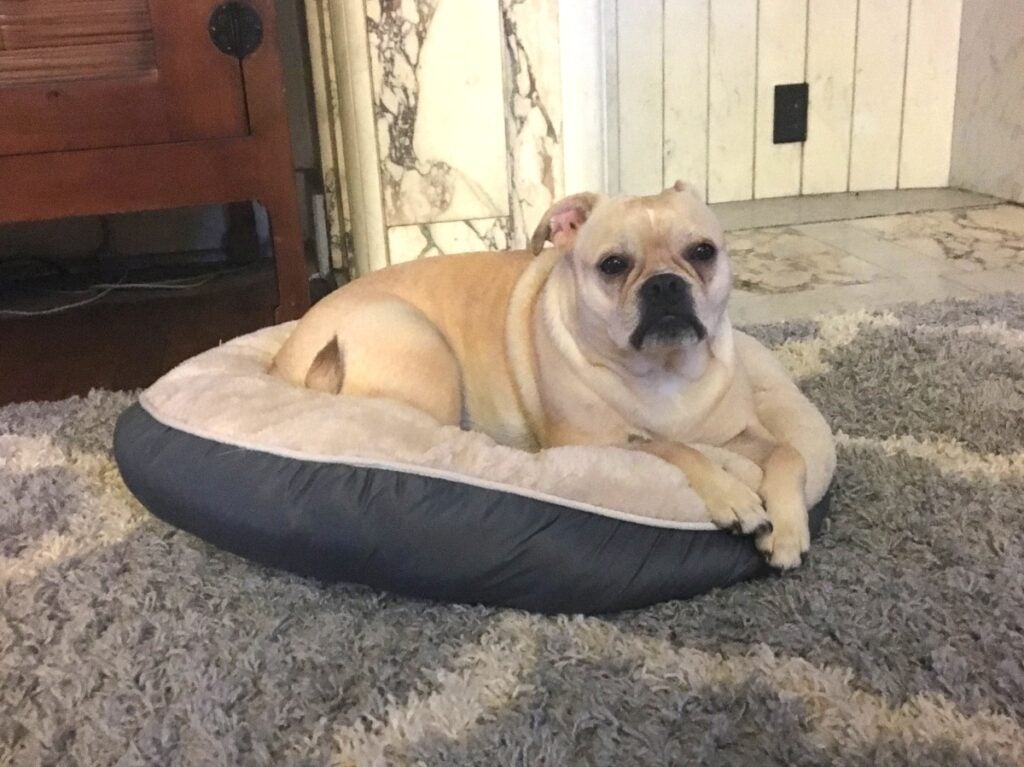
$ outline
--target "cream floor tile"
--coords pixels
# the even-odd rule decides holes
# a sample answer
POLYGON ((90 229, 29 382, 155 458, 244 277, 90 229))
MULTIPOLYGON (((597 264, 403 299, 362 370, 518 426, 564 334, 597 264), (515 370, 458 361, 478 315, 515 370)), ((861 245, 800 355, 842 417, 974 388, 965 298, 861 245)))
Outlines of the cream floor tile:
POLYGON ((939 276, 932 275, 915 278, 903 277, 892 277, 869 283, 852 285, 831 285, 804 291, 780 294, 757 294, 741 290, 734 292, 730 308, 730 315, 734 323, 739 326, 791 319, 799 319, 859 309, 879 309, 905 302, 923 302, 948 298, 978 296, 978 292, 970 287, 939 276))
POLYGON ((850 222, 832 222, 820 224, 812 224, 794 227, 796 231, 803 235, 830 245, 855 256, 891 274, 908 277, 943 274, 950 271, 951 267, 946 261, 925 255, 898 242, 891 241, 865 228, 852 226, 850 222))
POLYGON ((982 293, 1024 292, 1024 267, 1003 269, 990 269, 968 273, 951 274, 946 277, 951 281, 982 293))
POLYGON ((944 211, 863 219, 849 222, 851 226, 945 263, 951 271, 976 271, 985 269, 1024 268, 1024 208, 1013 205, 1001 205, 985 208, 944 211))
MULTIPOLYGON (((879 309, 905 302, 921 302, 1007 291, 1024 292, 1024 207, 1008 204, 977 205, 979 198, 964 201, 964 207, 885 215, 868 214, 873 217, 733 231, 726 237, 734 258, 735 286, 731 315, 738 325, 802 318, 862 308, 879 309)), ((912 200, 902 193, 890 199, 895 206, 927 201, 924 197, 912 200)), ((935 196, 935 200, 956 200, 955 194, 935 196)))
POLYGON ((727 241, 732 261, 735 287, 754 293, 789 293, 829 285, 847 285, 868 283, 887 275, 884 270, 844 250, 788 227, 738 231, 728 234, 727 241))

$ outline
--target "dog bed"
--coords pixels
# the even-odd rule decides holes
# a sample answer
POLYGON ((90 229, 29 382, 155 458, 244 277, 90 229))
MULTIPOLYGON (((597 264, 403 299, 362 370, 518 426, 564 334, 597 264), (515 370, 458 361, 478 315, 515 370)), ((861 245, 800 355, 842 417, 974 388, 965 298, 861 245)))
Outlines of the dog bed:
MULTIPOLYGON (((715 529, 681 472, 647 453, 607 447, 565 447, 530 453, 498 445, 483 434, 441 426, 421 412, 394 401, 323 394, 295 387, 264 372, 293 325, 289 323, 244 336, 185 362, 151 387, 119 420, 113 445, 126 485, 154 515, 221 548, 263 564, 332 582, 347 581, 434 600, 508 606, 543 612, 603 613, 695 595, 769 571, 750 539, 715 529)), ((799 392, 769 352, 749 336, 738 333, 737 351, 755 381, 758 412, 767 426, 796 447, 807 459, 812 531, 820 528, 836 458, 831 432, 819 413, 799 392)), ((754 488, 761 471, 745 459, 717 448, 700 450, 754 488)))

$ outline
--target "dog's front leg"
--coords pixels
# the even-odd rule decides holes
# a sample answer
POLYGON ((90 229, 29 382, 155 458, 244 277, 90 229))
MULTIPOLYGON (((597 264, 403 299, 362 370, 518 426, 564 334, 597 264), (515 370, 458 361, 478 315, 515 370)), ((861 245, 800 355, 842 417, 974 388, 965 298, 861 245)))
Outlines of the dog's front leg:
POLYGON ((690 485, 706 504, 712 521, 719 527, 737 533, 757 535, 761 538, 770 533, 772 525, 758 494, 695 449, 681 443, 659 440, 630 441, 630 447, 656 456, 679 468, 687 478, 690 485))
POLYGON ((802 455, 788 444, 779 444, 774 447, 762 464, 763 476, 760 492, 774 528, 757 537, 756 544, 772 566, 781 569, 790 569, 801 565, 802 555, 809 551, 810 537, 807 507, 804 491, 806 474, 806 466, 802 455))
POLYGON ((772 527, 758 535, 756 541, 757 546, 772 566, 781 569, 790 569, 799 565, 803 554, 808 551, 810 542, 807 508, 804 492, 806 473, 806 466, 802 455, 789 444, 778 442, 763 426, 757 425, 746 430, 726 444, 725 448, 745 457, 759 465, 763 473, 759 494, 763 500, 772 527))

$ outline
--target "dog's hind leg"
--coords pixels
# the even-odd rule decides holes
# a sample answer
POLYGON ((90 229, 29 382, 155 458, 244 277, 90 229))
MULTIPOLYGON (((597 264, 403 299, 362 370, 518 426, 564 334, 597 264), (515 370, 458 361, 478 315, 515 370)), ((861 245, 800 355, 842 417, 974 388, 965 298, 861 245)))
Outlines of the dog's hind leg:
POLYGON ((334 337, 318 352, 305 376, 304 385, 310 389, 327 393, 336 394, 340 393, 344 379, 344 360, 337 337, 334 337))
POLYGON ((460 368, 452 349, 441 332, 420 310, 400 298, 374 291, 360 291, 345 296, 320 323, 312 316, 301 324, 279 353, 275 366, 286 378, 314 389, 349 395, 394 399, 413 406, 429 414, 443 425, 460 425, 462 411, 462 392, 460 368))

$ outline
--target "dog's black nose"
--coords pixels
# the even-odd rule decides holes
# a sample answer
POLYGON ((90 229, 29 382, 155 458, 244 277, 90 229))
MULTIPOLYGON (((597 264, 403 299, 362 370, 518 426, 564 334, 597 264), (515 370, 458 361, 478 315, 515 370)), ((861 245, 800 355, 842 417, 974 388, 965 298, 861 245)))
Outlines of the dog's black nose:
POLYGON ((674 274, 662 273, 649 278, 640 289, 641 298, 647 302, 664 303, 672 303, 685 295, 688 289, 687 283, 680 277, 674 274))

